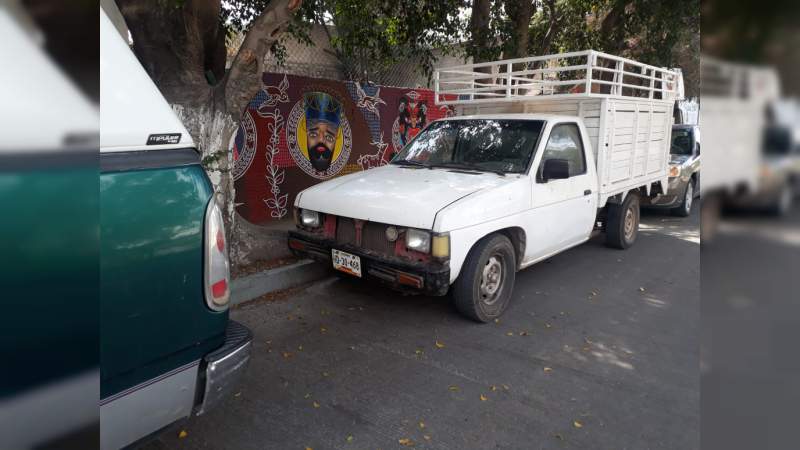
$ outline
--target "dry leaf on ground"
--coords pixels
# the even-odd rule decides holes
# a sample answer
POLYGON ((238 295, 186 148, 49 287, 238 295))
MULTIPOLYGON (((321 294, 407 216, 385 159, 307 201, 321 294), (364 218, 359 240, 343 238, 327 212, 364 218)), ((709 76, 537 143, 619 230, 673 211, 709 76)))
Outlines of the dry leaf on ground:
POLYGON ((480 400, 483 401, 487 401, 488 399, 487 397, 482 394, 480 396, 480 400))
POLYGON ((186 437, 187 437, 188 434, 187 431, 183 430, 181 430, 178 435, 179 438, 182 439, 186 437))
POLYGON ((438 340, 435 342, 435 346, 440 349, 445 347, 445 345, 439 341, 438 340))
POLYGON ((398 439, 398 443, 403 446, 409 447, 414 446, 414 444, 412 440, 408 438, 401 438, 403 439, 398 439))
POLYGON ((577 428, 582 428, 583 426, 583 424, 579 421, 575 420, 573 423, 573 425, 577 428))

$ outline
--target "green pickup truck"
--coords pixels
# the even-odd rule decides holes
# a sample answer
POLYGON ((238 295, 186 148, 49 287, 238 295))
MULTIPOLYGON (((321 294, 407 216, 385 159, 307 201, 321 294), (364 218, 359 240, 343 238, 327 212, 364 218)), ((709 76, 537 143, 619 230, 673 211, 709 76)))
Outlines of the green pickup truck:
POLYGON ((101 448, 118 448, 132 443, 192 414, 202 414, 228 394, 250 360, 251 333, 246 327, 229 319, 230 282, 228 252, 221 209, 215 200, 214 188, 200 162, 200 156, 188 133, 146 73, 102 8, 100 15, 100 54, 101 98, 99 207, 100 215, 100 402, 101 448))

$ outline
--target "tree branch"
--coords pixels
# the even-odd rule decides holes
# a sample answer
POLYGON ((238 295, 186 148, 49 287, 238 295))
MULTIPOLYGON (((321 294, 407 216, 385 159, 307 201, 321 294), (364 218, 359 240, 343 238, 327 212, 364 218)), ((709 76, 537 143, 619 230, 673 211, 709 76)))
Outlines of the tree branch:
POLYGON ((286 30, 295 11, 300 7, 302 0, 272 0, 264 10, 254 21, 233 61, 224 81, 221 85, 222 95, 224 96, 225 110, 237 120, 243 111, 245 106, 260 88, 261 66, 260 62, 266 57, 267 53, 273 44, 278 41, 281 33, 286 30))

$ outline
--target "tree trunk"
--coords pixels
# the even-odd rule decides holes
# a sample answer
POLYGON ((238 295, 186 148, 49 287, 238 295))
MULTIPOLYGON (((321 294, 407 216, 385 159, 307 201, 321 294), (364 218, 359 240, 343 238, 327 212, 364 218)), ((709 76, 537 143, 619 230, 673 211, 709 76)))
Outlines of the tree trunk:
POLYGON ((528 51, 530 22, 534 12, 535 6, 533 0, 507 0, 505 5, 507 13, 511 19, 512 23, 512 40, 511 45, 507 48, 507 52, 504 58, 511 59, 529 56, 528 51))
POLYGON ((231 173, 233 158, 229 146, 247 104, 262 87, 261 76, 268 51, 285 29, 303 0, 272 0, 264 10, 253 22, 229 70, 225 72, 225 34, 219 20, 221 0, 187 0, 179 5, 175 2, 155 2, 151 0, 118 0, 118 4, 132 35, 134 50, 140 61, 187 128, 203 157, 204 165, 225 208, 225 217, 234 264, 239 262, 237 241, 236 216, 233 202, 235 195, 231 173))

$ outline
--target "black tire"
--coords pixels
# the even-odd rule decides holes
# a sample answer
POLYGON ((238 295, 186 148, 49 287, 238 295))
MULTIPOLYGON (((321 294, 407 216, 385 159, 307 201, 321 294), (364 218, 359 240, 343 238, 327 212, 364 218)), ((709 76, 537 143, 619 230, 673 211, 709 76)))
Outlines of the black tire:
POLYGON ((688 217, 691 213, 691 208, 694 203, 693 201, 696 191, 695 187, 696 187, 694 178, 692 178, 687 185, 683 194, 683 198, 680 205, 672 209, 671 211, 673 215, 681 217, 688 217))
POLYGON ((782 217, 788 214, 791 209, 795 196, 791 184, 787 181, 780 189, 772 203, 767 209, 768 214, 777 217, 782 217))
POLYGON ((722 199, 720 195, 715 193, 701 195, 700 227, 701 244, 711 242, 716 235, 720 218, 722 207, 722 199))
POLYGON ((606 230, 606 235, 605 244, 610 247, 620 249, 627 249, 635 243, 638 232, 640 217, 640 200, 638 194, 631 192, 625 199, 622 204, 609 204, 607 207, 606 230), (632 223, 627 223, 629 218, 632 223))
POLYGON ((465 261, 458 278, 453 285, 453 302, 457 310, 463 315, 473 320, 485 323, 490 322, 501 316, 508 306, 511 296, 515 279, 516 265, 516 260, 514 248, 510 240, 506 236, 499 234, 494 234, 481 239, 470 251, 465 261), (498 273, 492 271, 498 261, 501 265, 499 273, 499 286, 495 286, 495 281, 491 280, 491 275, 498 273))

